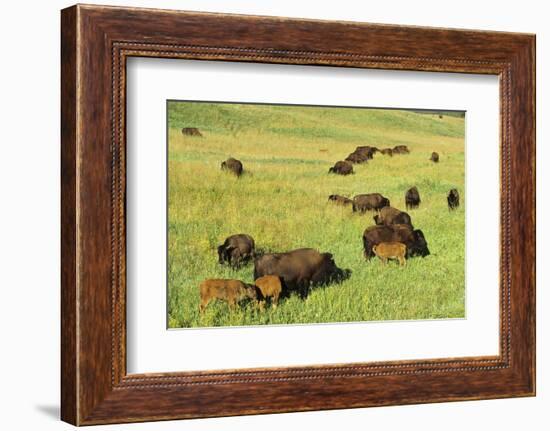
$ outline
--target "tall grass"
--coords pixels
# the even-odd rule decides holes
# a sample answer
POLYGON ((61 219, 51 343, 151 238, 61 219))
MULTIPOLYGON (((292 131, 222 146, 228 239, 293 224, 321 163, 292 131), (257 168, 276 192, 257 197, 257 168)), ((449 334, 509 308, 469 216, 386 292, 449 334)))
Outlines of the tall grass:
POLYGON ((464 197, 464 118, 453 116, 388 110, 169 102, 168 285, 169 328, 185 327, 451 318, 464 316, 464 271, 465 223, 464 204, 454 213, 447 210, 446 193, 455 186, 464 197), (332 253, 339 267, 353 270, 351 277, 342 283, 313 289, 305 301, 294 295, 284 300, 277 309, 260 312, 251 304, 245 304, 232 311, 222 302, 211 303, 202 317, 198 311, 198 284, 206 278, 235 278, 252 283, 253 264, 234 270, 218 264, 216 249, 228 235, 246 232, 255 238, 257 247, 267 251, 285 251, 302 247, 311 247, 332 253), (394 207, 405 209, 404 192, 414 184, 418 187, 423 202, 419 209, 409 211, 414 225, 425 233, 431 253, 429 257, 408 259, 406 268, 393 263, 385 267, 376 259, 366 262, 362 254, 362 234, 365 228, 374 224, 371 213, 360 215, 327 202, 329 194, 352 195, 377 191, 388 197, 394 207), (412 154, 390 157, 379 155, 365 165, 354 165, 355 174, 345 177, 327 174, 329 167, 360 145, 373 145, 382 148, 406 143, 412 154), (220 170, 220 163, 230 156, 241 159, 246 173, 239 179, 220 170), (199 127, 204 136, 200 138, 181 136, 180 127, 199 127), (428 160, 432 150, 440 153, 440 164, 428 160))

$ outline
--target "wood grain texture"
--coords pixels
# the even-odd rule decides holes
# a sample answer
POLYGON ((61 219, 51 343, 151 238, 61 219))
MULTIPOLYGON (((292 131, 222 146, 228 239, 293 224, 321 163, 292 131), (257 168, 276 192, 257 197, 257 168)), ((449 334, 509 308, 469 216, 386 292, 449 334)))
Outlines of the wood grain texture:
POLYGON ((198 417, 328 409, 533 395, 535 386, 535 202, 534 82, 535 40, 533 35, 350 23, 93 6, 75 6, 62 11, 62 420, 78 425, 198 417), (501 211, 500 354, 496 357, 443 358, 430 360, 257 369, 126 375, 125 339, 126 273, 125 247, 126 141, 125 136, 126 58, 136 56, 210 60, 494 74, 500 76, 501 132, 501 211))

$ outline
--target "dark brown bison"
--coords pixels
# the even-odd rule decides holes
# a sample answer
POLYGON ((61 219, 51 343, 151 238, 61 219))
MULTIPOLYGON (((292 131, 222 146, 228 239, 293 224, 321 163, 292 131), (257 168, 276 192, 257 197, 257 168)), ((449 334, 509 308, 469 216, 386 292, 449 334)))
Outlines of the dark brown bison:
POLYGON ((430 159, 432 162, 437 163, 439 162, 439 154, 436 152, 432 152, 430 159))
POLYGON ((230 308, 234 308, 237 303, 245 299, 256 299, 257 297, 255 286, 247 284, 239 280, 219 279, 207 279, 202 282, 199 287, 200 299, 199 312, 203 313, 206 307, 212 300, 217 299, 225 301, 229 304, 230 308))
POLYGON ((220 264, 228 263, 232 267, 237 268, 255 256, 255 244, 254 240, 250 235, 244 234, 237 234, 227 237, 223 244, 217 247, 219 261, 220 264))
POLYGON ((457 208, 460 204, 460 198, 458 190, 454 188, 450 190, 447 196, 447 198, 448 206, 449 210, 453 210, 457 208))
POLYGON ((192 127, 185 127, 187 128, 182 128, 182 134, 186 136, 191 136, 202 137, 202 135, 199 130, 198 128, 192 127))
POLYGON ((353 212, 359 212, 363 213, 370 210, 379 210, 386 206, 390 206, 390 201, 385 197, 379 193, 373 193, 369 194, 362 194, 358 195, 353 198, 353 212))
POLYGON ((257 289, 256 293, 259 304, 259 308, 263 310, 266 302, 269 298, 274 309, 277 307, 279 298, 282 292, 282 282, 280 277, 275 275, 265 275, 255 280, 255 285, 257 289))
POLYGON ((384 155, 387 155, 391 157, 393 156, 393 150, 391 148, 388 148, 380 150, 380 153, 384 155))
POLYGON ((372 159, 375 153, 379 151, 380 150, 376 147, 368 146, 358 146, 354 151, 355 154, 360 154, 366 156, 368 159, 372 159))
POLYGON ((234 158, 230 158, 225 161, 221 163, 221 168, 222 170, 226 170, 231 172, 237 176, 241 175, 243 171, 243 167, 242 162, 234 158))
POLYGON ((373 219, 377 225, 383 225, 404 224, 412 226, 411 219, 407 213, 392 207, 387 206, 382 208, 378 214, 374 215, 373 219))
POLYGON ((283 290, 288 294, 293 291, 297 291, 303 299, 307 297, 310 286, 323 285, 340 282, 349 276, 352 271, 339 269, 334 261, 332 254, 328 253, 321 253, 314 249, 310 248, 304 248, 282 253, 269 253, 255 259, 254 266, 254 280, 266 275, 275 275, 280 277, 283 282, 283 290))
POLYGON ((421 230, 415 230, 409 225, 401 225, 397 224, 388 226, 384 225, 367 227, 363 234, 363 239, 364 255, 367 260, 374 256, 373 247, 383 242, 400 242, 406 245, 407 249, 406 257, 420 256, 424 257, 430 254, 426 240, 421 230))
POLYGON ((357 164, 366 163, 369 159, 368 155, 363 153, 359 153, 353 152, 346 157, 345 161, 346 161, 357 164))
POLYGON ((406 208, 409 209, 413 209, 418 208, 421 202, 420 196, 416 185, 408 190, 407 191, 405 195, 406 208))
POLYGON ((328 199, 328 200, 333 202, 337 204, 338 205, 352 205, 353 203, 354 202, 350 199, 346 197, 339 195, 330 195, 328 199))
POLYGON ((406 145, 398 145, 393 148, 393 154, 409 154, 410 152, 410 151, 406 145))
POLYGON ((352 164, 346 161, 337 161, 334 166, 329 169, 329 173, 333 173, 341 175, 346 175, 353 174, 353 168, 352 164))

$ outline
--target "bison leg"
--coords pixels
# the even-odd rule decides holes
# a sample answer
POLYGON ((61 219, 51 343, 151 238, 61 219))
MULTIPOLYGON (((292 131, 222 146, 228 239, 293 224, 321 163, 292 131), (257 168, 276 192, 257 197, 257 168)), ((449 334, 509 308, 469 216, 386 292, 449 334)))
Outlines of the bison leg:
POLYGON ((199 306, 199 310, 200 314, 203 314, 205 309, 209 302, 209 300, 207 299, 201 299, 200 305, 199 306))
POLYGON ((399 259, 399 263, 401 266, 405 266, 406 265, 406 261, 404 257, 405 256, 399 256, 398 261, 399 259))
POLYGON ((276 309, 278 305, 279 295, 280 294, 275 294, 272 298, 272 305, 274 309, 276 309))

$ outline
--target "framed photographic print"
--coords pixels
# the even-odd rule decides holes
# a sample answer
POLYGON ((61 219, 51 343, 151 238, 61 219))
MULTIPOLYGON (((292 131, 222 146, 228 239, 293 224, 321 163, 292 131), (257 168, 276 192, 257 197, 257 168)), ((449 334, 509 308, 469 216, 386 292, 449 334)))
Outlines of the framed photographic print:
POLYGON ((535 39, 534 35, 80 5, 62 10, 62 420, 80 425, 528 396, 535 395, 535 39))

